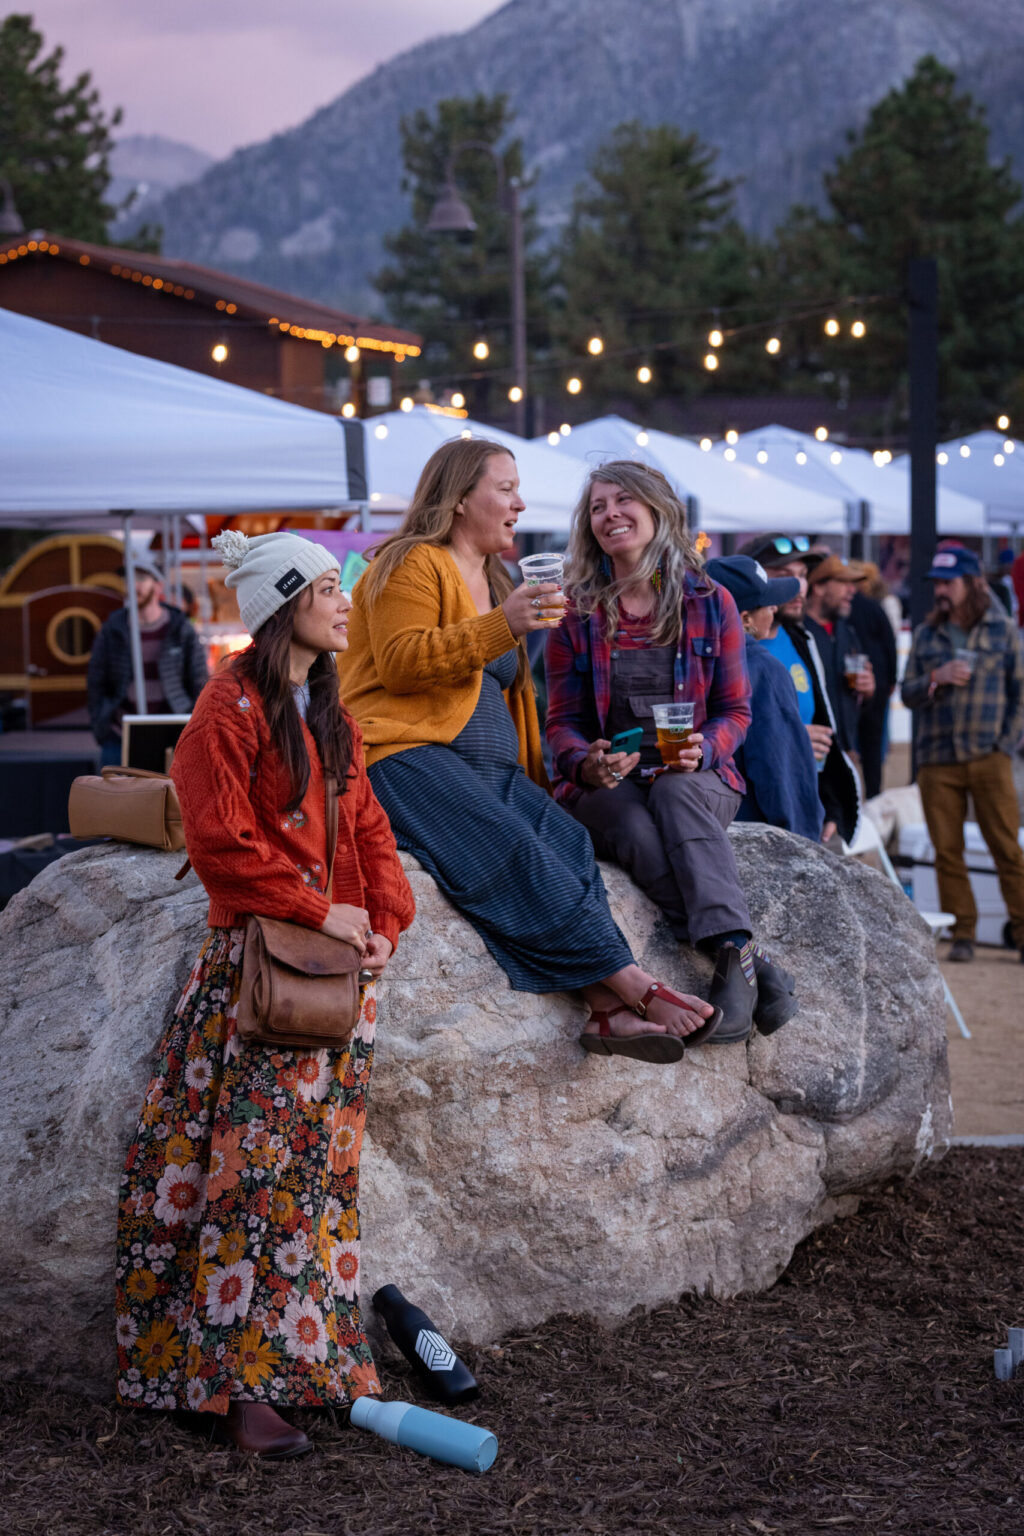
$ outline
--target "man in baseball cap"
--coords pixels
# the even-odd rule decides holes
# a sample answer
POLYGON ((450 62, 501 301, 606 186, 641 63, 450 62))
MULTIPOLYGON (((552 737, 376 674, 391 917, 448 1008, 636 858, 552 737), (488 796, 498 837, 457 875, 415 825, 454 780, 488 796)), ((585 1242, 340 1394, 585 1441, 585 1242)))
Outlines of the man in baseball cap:
POLYGON ((831 551, 816 561, 809 573, 804 622, 824 665, 826 687, 832 707, 840 746, 846 752, 855 752, 860 705, 875 692, 874 673, 859 636, 850 621, 850 611, 859 569, 831 551))
POLYGON ((940 906, 956 918, 949 960, 973 960, 977 909, 964 857, 964 826, 970 794, 982 836, 992 855, 1011 924, 1013 940, 1024 962, 1024 855, 1018 841, 1020 818, 1011 760, 1024 728, 1024 660, 1016 625, 989 590, 976 554, 963 545, 946 543, 937 549, 927 576, 933 582, 934 608, 914 635, 902 689, 903 702, 914 711, 914 742, 918 785, 933 847, 940 906))

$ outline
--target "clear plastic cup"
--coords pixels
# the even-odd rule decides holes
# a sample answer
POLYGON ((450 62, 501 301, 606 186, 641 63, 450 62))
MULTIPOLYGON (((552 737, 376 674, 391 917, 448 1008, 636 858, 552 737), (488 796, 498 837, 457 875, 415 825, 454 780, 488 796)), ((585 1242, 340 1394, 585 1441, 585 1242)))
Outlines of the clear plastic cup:
POLYGON ((977 658, 977 651, 966 648, 956 648, 954 651, 954 660, 967 666, 972 674, 975 669, 977 658))
MULTIPOLYGON (((563 589, 564 575, 564 555, 557 553, 543 553, 526 556, 519 561, 525 584, 530 587, 535 587, 543 583, 555 583, 560 593, 563 589)), ((551 617, 543 617, 542 622, 551 627, 556 627, 561 621, 563 610, 558 608, 551 617)), ((544 598, 554 594, 541 594, 539 599, 543 604, 544 598)))
POLYGON ((678 763, 680 749, 686 744, 693 730, 694 722, 694 704, 690 702, 671 702, 652 706, 657 736, 658 745, 664 764, 678 763))

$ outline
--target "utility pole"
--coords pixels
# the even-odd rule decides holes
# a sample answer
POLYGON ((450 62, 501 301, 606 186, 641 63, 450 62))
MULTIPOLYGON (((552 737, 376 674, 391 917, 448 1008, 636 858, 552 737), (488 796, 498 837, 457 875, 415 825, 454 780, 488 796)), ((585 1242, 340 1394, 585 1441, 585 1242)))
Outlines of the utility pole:
POLYGON ((931 606, 931 592, 925 578, 936 545, 936 462, 938 411, 938 294, 937 265, 934 258, 912 258, 908 264, 907 282, 909 362, 910 522, 910 615, 912 629, 922 622, 931 606))

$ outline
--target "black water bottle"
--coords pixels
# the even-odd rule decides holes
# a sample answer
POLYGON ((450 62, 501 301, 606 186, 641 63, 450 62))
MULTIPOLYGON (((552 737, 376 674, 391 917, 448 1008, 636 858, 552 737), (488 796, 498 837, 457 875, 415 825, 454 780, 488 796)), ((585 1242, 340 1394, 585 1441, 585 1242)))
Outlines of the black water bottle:
POLYGON ((451 1406, 474 1399, 479 1393, 478 1383, 469 1370, 423 1311, 408 1301, 395 1285, 385 1285, 373 1295, 373 1305, 383 1320, 393 1341, 422 1378, 435 1398, 446 1405, 451 1406))

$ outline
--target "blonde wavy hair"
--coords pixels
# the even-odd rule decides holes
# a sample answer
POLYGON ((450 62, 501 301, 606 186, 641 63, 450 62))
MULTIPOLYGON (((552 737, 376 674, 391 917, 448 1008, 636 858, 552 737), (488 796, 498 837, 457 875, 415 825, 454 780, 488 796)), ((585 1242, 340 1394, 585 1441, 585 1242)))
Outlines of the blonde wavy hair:
MULTIPOLYGON (((368 608, 378 599, 392 574, 404 561, 413 548, 423 544, 448 548, 459 503, 474 490, 484 473, 489 459, 498 454, 515 457, 505 445, 485 438, 457 438, 442 444, 429 458, 422 471, 404 519, 397 531, 376 547, 368 568, 359 581, 368 608)), ((489 554, 483 566, 497 605, 504 601, 515 585, 498 554, 489 554)), ((518 639, 518 669, 514 690, 519 693, 527 686, 531 672, 523 639, 518 639)))
POLYGON ((659 645, 676 644, 681 631, 684 584, 688 572, 701 573, 704 565, 688 530, 686 507, 661 471, 639 461, 613 460, 591 470, 573 513, 567 550, 566 589, 577 612, 586 617, 599 611, 603 616, 606 635, 613 636, 619 625, 620 600, 624 589, 640 581, 651 580, 660 572, 660 583, 652 625, 652 643, 659 645), (651 511, 656 531, 637 568, 627 581, 616 581, 610 559, 602 551, 591 529, 590 504, 594 483, 607 482, 621 487, 651 511))

